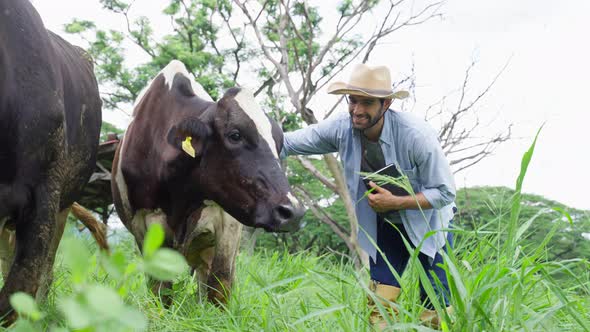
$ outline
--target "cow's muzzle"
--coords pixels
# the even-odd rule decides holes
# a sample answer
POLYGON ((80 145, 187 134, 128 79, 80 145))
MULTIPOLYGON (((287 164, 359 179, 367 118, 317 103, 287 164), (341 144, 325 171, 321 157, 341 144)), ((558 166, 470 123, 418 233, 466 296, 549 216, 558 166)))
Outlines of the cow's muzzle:
POLYGON ((270 232, 292 232, 297 231, 300 227, 300 221, 305 211, 301 206, 294 206, 291 204, 281 204, 272 208, 271 215, 272 223, 258 223, 253 226, 255 227, 259 227, 264 229, 270 232))

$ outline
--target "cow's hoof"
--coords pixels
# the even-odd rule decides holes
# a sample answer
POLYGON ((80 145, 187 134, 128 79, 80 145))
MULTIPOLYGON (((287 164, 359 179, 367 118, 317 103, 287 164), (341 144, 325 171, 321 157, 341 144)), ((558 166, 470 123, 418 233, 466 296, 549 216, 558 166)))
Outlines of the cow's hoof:
POLYGON ((229 291, 230 290, 226 289, 219 290, 215 288, 210 288, 208 291, 208 301, 218 306, 225 306, 227 303, 229 299, 229 291))

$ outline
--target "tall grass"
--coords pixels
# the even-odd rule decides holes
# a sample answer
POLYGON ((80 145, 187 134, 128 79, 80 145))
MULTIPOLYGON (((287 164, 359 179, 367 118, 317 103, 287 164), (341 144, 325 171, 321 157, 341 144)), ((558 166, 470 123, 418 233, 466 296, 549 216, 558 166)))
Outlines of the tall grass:
MULTIPOLYGON (((176 280, 173 290, 173 304, 166 309, 157 297, 147 291, 143 274, 139 269, 127 274, 122 288, 120 278, 115 278, 97 265, 99 259, 95 254, 88 262, 88 279, 93 283, 116 289, 127 304, 140 310, 147 320, 149 331, 372 331, 366 297, 372 296, 366 286, 369 277, 366 270, 357 271, 345 257, 335 264, 333 256, 314 257, 305 252, 294 255, 283 252, 260 251, 250 255, 242 254, 238 256, 235 284, 229 302, 224 306, 217 306, 199 299, 197 295, 199 291, 195 281, 186 273, 176 280)), ((525 247, 523 239, 538 216, 524 220, 519 216, 520 190, 534 150, 535 140, 530 149, 525 153, 514 196, 490 205, 495 217, 471 230, 452 228, 455 235, 455 247, 444 255, 445 261, 444 268, 448 277, 454 314, 445 316, 433 288, 425 282, 425 288, 435 307, 443 317, 442 329, 446 331, 590 331, 590 264, 584 260, 547 261, 548 240, 559 231, 557 222, 543 241, 525 247)), ((420 264, 416 264, 418 251, 410 248, 413 253, 408 270, 401 278, 403 291, 398 303, 399 314, 389 319, 389 330, 414 331, 425 331, 430 329, 421 325, 418 318, 423 307, 419 300, 418 282, 428 278, 420 264)), ((56 299, 75 291, 71 270, 63 261, 64 253, 60 252, 58 256, 53 287, 48 301, 40 306, 46 315, 40 322, 25 327, 43 330, 68 330, 68 323, 57 308, 56 299)), ((137 264, 139 258, 132 239, 129 237, 118 246, 131 264, 137 264)), ((123 326, 98 324, 84 331, 104 331, 130 330, 123 326)), ((87 240, 86 246, 90 248, 94 245, 87 240)))

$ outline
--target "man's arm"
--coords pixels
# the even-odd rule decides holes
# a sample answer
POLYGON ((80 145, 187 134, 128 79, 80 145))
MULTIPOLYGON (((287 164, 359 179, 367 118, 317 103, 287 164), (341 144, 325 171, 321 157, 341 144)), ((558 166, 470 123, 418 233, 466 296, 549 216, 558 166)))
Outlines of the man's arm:
POLYGON ((325 120, 302 129, 290 132, 284 134, 283 148, 280 154, 282 159, 289 155, 301 155, 324 154, 338 151, 339 141, 339 132, 343 120, 338 118, 333 120, 325 120))
POLYGON ((414 158, 419 176, 419 181, 424 187, 421 192, 433 208, 439 209, 453 202, 456 195, 454 177, 448 161, 434 131, 428 135, 424 135, 423 139, 415 141, 414 158))

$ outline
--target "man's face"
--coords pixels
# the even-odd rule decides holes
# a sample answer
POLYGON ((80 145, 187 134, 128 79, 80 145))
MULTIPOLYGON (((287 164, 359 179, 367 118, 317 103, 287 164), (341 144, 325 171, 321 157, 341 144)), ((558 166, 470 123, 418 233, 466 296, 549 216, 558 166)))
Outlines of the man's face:
POLYGON ((385 105, 378 98, 350 95, 349 95, 347 97, 350 114, 353 126, 356 129, 363 130, 371 127, 380 120, 385 105))

